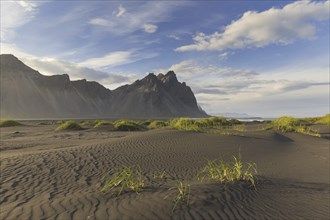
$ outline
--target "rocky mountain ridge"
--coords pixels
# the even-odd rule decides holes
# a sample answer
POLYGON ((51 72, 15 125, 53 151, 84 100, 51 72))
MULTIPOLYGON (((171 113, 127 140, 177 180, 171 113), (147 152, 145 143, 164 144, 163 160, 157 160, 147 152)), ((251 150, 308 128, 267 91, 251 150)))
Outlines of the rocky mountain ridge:
POLYGON ((1 118, 158 118, 181 117, 206 117, 207 115, 198 105, 195 97, 190 87, 185 84, 178 81, 175 73, 171 71, 164 75, 160 73, 157 76, 151 73, 142 79, 138 80, 131 84, 122 86, 114 90, 110 90, 96 82, 81 80, 71 81, 68 74, 58 75, 46 76, 31 68, 26 65, 13 55, 1 54, 1 69, 0 73, 1 81, 1 97, 0 114, 1 118))

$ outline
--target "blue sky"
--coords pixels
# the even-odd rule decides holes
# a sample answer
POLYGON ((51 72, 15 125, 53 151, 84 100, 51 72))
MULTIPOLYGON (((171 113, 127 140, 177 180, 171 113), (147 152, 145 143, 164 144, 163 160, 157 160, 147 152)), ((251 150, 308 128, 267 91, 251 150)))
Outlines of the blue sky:
POLYGON ((321 115, 329 113, 329 1, 145 1, 1 1, 1 53, 11 53, 17 56, 28 65, 47 75, 68 73, 73 80, 84 78, 98 82, 111 89, 134 81, 150 72, 158 73, 173 70, 177 73, 178 79, 190 85, 195 94, 199 104, 209 113, 223 113, 228 112, 245 113, 256 116, 275 117, 282 115, 305 116, 321 115))

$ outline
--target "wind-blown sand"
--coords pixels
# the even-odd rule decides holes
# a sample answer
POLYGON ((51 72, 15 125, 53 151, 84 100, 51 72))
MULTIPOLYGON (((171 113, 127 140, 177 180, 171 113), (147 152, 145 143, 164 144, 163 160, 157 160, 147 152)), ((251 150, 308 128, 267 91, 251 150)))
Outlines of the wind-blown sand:
POLYGON ((245 132, 244 136, 225 136, 163 129, 140 132, 113 132, 100 129, 93 129, 71 132, 54 132, 55 125, 32 125, 7 128, 1 128, 1 166, 0 219, 257 219, 330 219, 329 185, 329 127, 320 127, 326 139, 293 133, 284 134, 272 131, 253 131, 245 132), (258 177, 256 189, 242 182, 225 185, 210 181, 199 182, 196 177, 197 173, 206 163, 207 159, 223 159, 230 162, 233 155, 238 155, 239 148, 244 162, 253 162, 257 163, 258 177), (139 194, 128 192, 117 197, 111 192, 103 193, 99 192, 109 176, 122 166, 131 166, 140 165, 147 180, 145 189, 139 194), (177 180, 183 178, 191 183, 191 189, 189 205, 181 204, 172 212, 175 189, 169 190, 177 185, 177 180), (166 179, 153 180, 152 173, 163 170, 168 173, 166 179))

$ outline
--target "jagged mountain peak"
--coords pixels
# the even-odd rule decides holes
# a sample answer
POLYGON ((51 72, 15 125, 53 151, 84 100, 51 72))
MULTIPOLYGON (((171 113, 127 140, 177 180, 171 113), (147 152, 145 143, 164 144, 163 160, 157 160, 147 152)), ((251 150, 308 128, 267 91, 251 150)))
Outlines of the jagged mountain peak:
POLYGON ((1 100, 0 111, 1 117, 14 118, 83 118, 109 117, 114 118, 158 118, 179 117, 183 116, 188 117, 207 117, 206 113, 199 109, 194 95, 189 87, 184 83, 179 83, 174 72, 170 70, 166 75, 160 74, 156 75, 151 73, 142 79, 134 82, 133 84, 122 86, 114 90, 109 90, 98 83, 85 80, 81 80, 71 81, 68 74, 48 76, 43 75, 31 68, 27 66, 15 57, 11 55, 1 55, 1 100))

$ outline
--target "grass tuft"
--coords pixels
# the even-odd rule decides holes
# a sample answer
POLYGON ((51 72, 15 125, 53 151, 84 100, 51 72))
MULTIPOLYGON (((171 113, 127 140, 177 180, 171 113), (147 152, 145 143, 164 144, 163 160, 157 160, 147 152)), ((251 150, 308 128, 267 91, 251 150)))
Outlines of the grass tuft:
POLYGON ((321 137, 321 135, 315 130, 309 127, 305 126, 298 126, 294 128, 295 132, 304 134, 317 137, 321 137))
MULTIPOLYGON (((168 190, 171 190, 176 189, 177 191, 177 193, 174 199, 173 200, 174 206, 173 204, 172 213, 173 213, 178 204, 181 203, 186 202, 187 207, 189 205, 190 189, 190 185, 187 181, 183 182, 184 181, 178 181, 178 183, 177 187, 173 187, 168 190)), ((168 195, 164 198, 166 199, 169 195, 168 195)))
POLYGON ((144 128, 139 124, 137 122, 124 120, 118 120, 120 121, 116 121, 114 125, 115 129, 119 131, 137 131, 144 130, 144 128))
POLYGON ((148 124, 147 128, 148 126, 148 129, 154 129, 166 127, 168 124, 166 121, 154 120, 156 121, 152 121, 148 124))
POLYGON ((144 186, 144 180, 141 169, 139 166, 137 166, 132 168, 130 167, 125 167, 120 171, 113 174, 106 183, 101 190, 101 192, 105 192, 104 191, 117 189, 117 194, 118 196, 125 191, 134 191, 135 193, 139 193, 142 189, 144 186))
POLYGON ((81 130, 82 128, 77 122, 73 121, 66 121, 62 123, 55 129, 55 131, 68 130, 81 130))
POLYGON ((238 157, 233 156, 234 161, 230 163, 225 162, 221 160, 219 161, 213 160, 208 160, 206 165, 200 172, 198 176, 202 180, 206 178, 217 181, 221 183, 226 183, 238 181, 245 181, 249 183, 255 187, 255 175, 257 172, 255 163, 243 163, 240 156, 238 157))
POLYGON ((112 123, 108 121, 102 120, 97 120, 95 121, 94 121, 92 125, 93 125, 94 128, 100 127, 106 125, 111 125, 112 123))
POLYGON ((330 126, 330 114, 328 114, 322 117, 319 117, 318 120, 315 121, 315 124, 319 124, 326 125, 330 126))
POLYGON ((154 172, 153 174, 153 178, 156 179, 165 179, 167 175, 166 171, 157 171, 159 172, 154 172))
POLYGON ((202 129, 202 127, 198 125, 197 121, 189 118, 176 118, 178 119, 173 119, 169 121, 169 127, 179 130, 196 131, 200 132, 202 129))
POLYGON ((286 116, 282 116, 284 117, 281 117, 272 121, 271 125, 268 126, 268 129, 274 128, 282 132, 293 132, 300 133, 313 136, 320 137, 320 134, 319 134, 313 129, 309 127, 305 126, 302 125, 302 123, 310 122, 310 124, 313 119, 314 121, 316 120, 312 118, 306 119, 297 119, 292 117, 286 116))
POLYGON ((22 125, 21 123, 14 120, 3 120, 1 121, 0 122, 0 127, 9 127, 22 125))
POLYGON ((278 118, 271 122, 275 129, 276 129, 283 132, 290 132, 295 130, 295 127, 300 125, 300 121, 299 120, 289 116, 283 116, 279 118, 278 118))

